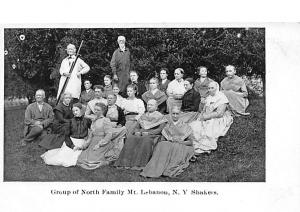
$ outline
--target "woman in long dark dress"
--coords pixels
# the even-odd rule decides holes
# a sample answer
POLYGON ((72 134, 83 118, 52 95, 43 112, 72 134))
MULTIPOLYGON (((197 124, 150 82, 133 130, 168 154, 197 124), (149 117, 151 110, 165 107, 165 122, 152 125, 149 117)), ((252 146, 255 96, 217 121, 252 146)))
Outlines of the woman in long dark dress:
POLYGON ((64 93, 62 97, 62 101, 53 109, 55 116, 55 118, 52 124, 52 134, 49 134, 44 136, 39 144, 42 148, 43 147, 48 150, 53 149, 60 148, 64 142, 65 136, 66 127, 68 127, 71 120, 73 118, 72 107, 71 103, 72 97, 70 93, 64 93))
POLYGON ((189 165, 189 160, 193 157, 194 153, 193 142, 194 138, 192 129, 188 124, 184 123, 179 119, 180 111, 179 107, 175 107, 171 109, 171 113, 168 117, 168 122, 162 131, 163 138, 162 141, 158 142, 155 148, 152 156, 150 160, 145 167, 141 173, 142 176, 147 177, 156 177, 165 176, 174 177, 182 173, 189 165))
POLYGON ((133 135, 129 135, 126 140, 126 142, 120 154, 119 159, 115 162, 114 166, 118 167, 129 168, 136 170, 140 170, 145 167, 149 160, 152 155, 153 150, 155 145, 159 139, 162 130, 165 125, 166 120, 160 112, 156 111, 157 107, 157 100, 152 99, 147 102, 147 112, 141 116, 135 129, 133 135))

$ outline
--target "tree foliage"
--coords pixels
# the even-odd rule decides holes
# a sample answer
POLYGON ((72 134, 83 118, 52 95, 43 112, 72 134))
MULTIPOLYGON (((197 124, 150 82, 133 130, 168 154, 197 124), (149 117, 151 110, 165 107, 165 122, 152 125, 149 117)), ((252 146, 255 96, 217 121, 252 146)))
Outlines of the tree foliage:
POLYGON ((91 71, 85 76, 91 79, 94 84, 102 84, 104 75, 111 74, 110 63, 113 51, 118 47, 116 40, 119 34, 126 37, 126 44, 129 48, 133 57, 132 68, 139 72, 141 78, 145 80, 156 75, 161 67, 167 67, 171 72, 169 78, 173 77, 173 70, 178 67, 184 68, 187 76, 196 77, 195 73, 198 66, 207 66, 209 70, 209 76, 219 82, 225 77, 224 66, 231 64, 236 66, 238 75, 246 75, 250 76, 254 74, 261 76, 265 81, 265 28, 165 28, 81 28, 69 29, 59 28, 41 29, 29 28, 23 29, 15 28, 13 29, 5 29, 4 33, 5 49, 5 96, 13 95, 17 96, 30 95, 38 88, 43 88, 51 95, 55 96, 59 78, 58 71, 62 60, 66 55, 66 47, 68 43, 73 43, 78 47, 82 39, 85 41, 80 52, 82 59, 90 65, 91 71))

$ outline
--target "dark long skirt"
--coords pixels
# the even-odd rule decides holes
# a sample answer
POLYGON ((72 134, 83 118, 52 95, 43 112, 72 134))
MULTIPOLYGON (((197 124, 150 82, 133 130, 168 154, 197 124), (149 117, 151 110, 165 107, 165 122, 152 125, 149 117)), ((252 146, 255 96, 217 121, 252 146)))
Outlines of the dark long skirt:
POLYGON ((115 162, 114 166, 136 170, 142 170, 146 165, 150 159, 152 155, 154 146, 157 142, 160 137, 160 136, 155 135, 141 136, 130 135, 127 139, 123 148, 120 154, 119 159, 115 162))

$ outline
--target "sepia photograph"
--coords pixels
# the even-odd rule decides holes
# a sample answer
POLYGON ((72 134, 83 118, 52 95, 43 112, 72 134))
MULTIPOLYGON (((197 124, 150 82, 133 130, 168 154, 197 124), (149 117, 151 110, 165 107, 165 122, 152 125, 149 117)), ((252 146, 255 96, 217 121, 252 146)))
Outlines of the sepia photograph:
POLYGON ((174 27, 129 27, 79 28, 40 28, 4 27, 4 153, 3 178, 4 182, 22 181, 45 182, 241 182, 266 182, 266 142, 265 138, 266 124, 266 54, 265 46, 266 32, 265 27, 174 27))

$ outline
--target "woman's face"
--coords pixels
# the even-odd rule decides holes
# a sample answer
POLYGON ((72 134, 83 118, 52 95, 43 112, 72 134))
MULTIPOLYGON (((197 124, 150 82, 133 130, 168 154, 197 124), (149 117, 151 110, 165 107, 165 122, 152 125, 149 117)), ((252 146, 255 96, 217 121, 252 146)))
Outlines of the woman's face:
POLYGON ((153 90, 157 88, 157 81, 153 79, 151 79, 149 83, 149 86, 150 90, 153 90))
POLYGON ((199 72, 199 76, 202 77, 206 77, 207 75, 207 69, 205 68, 200 68, 199 72))
POLYGON ((81 115, 81 109, 77 107, 73 107, 72 110, 74 116, 76 117, 80 117, 81 115))
POLYGON ((97 88, 96 88, 94 92, 95 92, 95 98, 101 98, 102 97, 102 93, 101 89, 97 88))
POLYGON ((208 87, 209 94, 212 96, 214 96, 217 90, 217 88, 215 84, 214 83, 210 83, 208 87))
POLYGON ((105 86, 107 86, 111 85, 111 79, 106 77, 104 77, 104 82, 105 86))
POLYGON ((167 79, 167 74, 165 70, 161 70, 160 73, 160 77, 162 80, 167 79))
POLYGON ((179 120, 180 110, 177 108, 173 108, 171 114, 172 119, 175 123, 176 122, 179 120))
POLYGON ((189 81, 185 80, 184 82, 184 86, 186 90, 187 91, 191 89, 192 89, 193 83, 192 85, 189 81))
POLYGON ((115 95, 109 94, 107 97, 107 101, 109 106, 111 106, 115 104, 116 100, 115 95))
POLYGON ((154 102, 156 101, 148 101, 147 106, 147 110, 148 112, 152 112, 156 111, 157 107, 156 103, 154 102))
POLYGON ((64 104, 69 105, 72 99, 71 95, 65 95, 63 101, 64 104))
POLYGON ((102 108, 99 106, 95 106, 94 109, 95 114, 98 116, 102 116, 103 114, 102 108))
POLYGON ((88 90, 91 88, 92 84, 91 85, 90 81, 85 81, 84 84, 85 89, 88 90))
POLYGON ((180 70, 175 70, 174 75, 176 80, 177 79, 178 80, 182 79, 183 75, 180 70))
POLYGON ((114 88, 113 86, 113 93, 116 95, 118 95, 120 91, 120 89, 119 88, 115 86, 114 88))
POLYGON ((225 70, 227 77, 231 78, 232 77, 233 77, 236 72, 234 68, 235 67, 230 66, 228 67, 226 67, 225 70))
POLYGON ((128 97, 135 97, 135 93, 134 89, 129 87, 128 89, 127 87, 127 93, 128 97))
POLYGON ((130 78, 132 82, 137 82, 138 78, 138 77, 137 73, 133 72, 130 73, 130 78))

